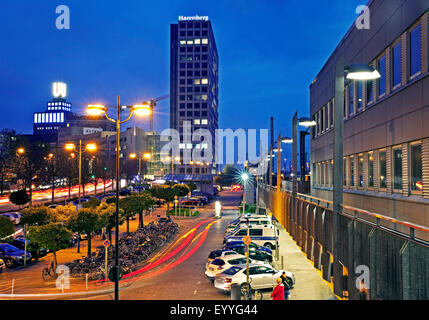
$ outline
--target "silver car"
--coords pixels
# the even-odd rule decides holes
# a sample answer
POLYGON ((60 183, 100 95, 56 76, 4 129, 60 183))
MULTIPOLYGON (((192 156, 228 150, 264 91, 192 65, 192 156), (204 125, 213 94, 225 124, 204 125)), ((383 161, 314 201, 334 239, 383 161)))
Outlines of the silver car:
MULTIPOLYGON (((276 284, 276 280, 283 274, 283 270, 277 270, 268 264, 251 264, 249 267, 249 275, 250 285, 252 289, 265 289, 272 288, 276 284)), ((221 273, 215 275, 214 286, 221 291, 230 292, 232 284, 237 284, 241 286, 246 284, 246 264, 233 266, 221 273)), ((286 271, 284 271, 286 275, 294 287, 295 284, 295 277, 293 273, 286 271)))

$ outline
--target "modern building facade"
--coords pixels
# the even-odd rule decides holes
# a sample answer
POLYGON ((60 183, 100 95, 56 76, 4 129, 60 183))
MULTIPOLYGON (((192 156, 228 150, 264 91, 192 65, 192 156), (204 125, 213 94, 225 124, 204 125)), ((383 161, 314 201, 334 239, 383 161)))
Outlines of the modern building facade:
POLYGON ((170 55, 170 127, 180 132, 180 156, 182 160, 175 170, 178 180, 185 176, 196 182, 204 180, 204 183, 211 185, 213 175, 217 172, 214 160, 205 162, 191 160, 183 161, 185 152, 195 149, 200 149, 211 154, 213 160, 216 150, 215 131, 218 127, 219 60, 212 25, 208 17, 179 17, 178 24, 171 24, 170 55), (199 129, 207 129, 211 135, 211 141, 198 140, 192 141, 192 133, 199 129), (187 122, 191 128, 188 134, 183 129, 187 122))
POLYGON ((368 64, 380 71, 381 79, 374 81, 360 81, 346 82, 345 92, 344 145, 344 204, 429 227, 429 125, 429 71, 428 67, 429 45, 429 2, 425 0, 373 0, 368 3, 370 18, 370 29, 360 29, 353 24, 310 86, 310 112, 317 124, 312 132, 311 145, 312 191, 313 196, 332 200, 333 170, 333 161, 335 73, 336 62, 342 55, 346 65, 356 64, 368 64))
POLYGON ((67 87, 65 83, 55 82, 53 85, 53 99, 47 102, 46 110, 42 112, 35 112, 33 116, 33 140, 41 141, 53 144, 57 144, 59 131, 66 128, 64 134, 70 135, 73 130, 73 134, 87 134, 104 131, 115 131, 115 125, 107 120, 105 117, 92 117, 80 115, 72 112, 72 104, 66 100, 67 92, 67 87))

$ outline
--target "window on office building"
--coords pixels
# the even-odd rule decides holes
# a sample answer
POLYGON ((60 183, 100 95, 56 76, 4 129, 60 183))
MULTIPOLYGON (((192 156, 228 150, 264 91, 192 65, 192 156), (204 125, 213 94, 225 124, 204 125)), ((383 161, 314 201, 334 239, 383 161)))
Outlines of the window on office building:
POLYGON ((392 54, 392 80, 392 84, 393 88, 401 84, 401 42, 399 42, 393 47, 392 54))
POLYGON ((373 102, 373 82, 372 80, 370 81, 366 81, 366 88, 367 100, 367 104, 373 102))
POLYGON ((334 101, 332 100, 329 105, 329 119, 330 119, 329 121, 331 129, 334 125, 334 101))
POLYGON ((385 94, 386 90, 386 57, 384 54, 378 61, 378 70, 381 76, 378 80, 378 95, 381 96, 385 94))
POLYGON ((350 185, 352 186, 356 185, 354 184, 355 170, 355 158, 356 157, 352 156, 350 158, 350 185))
POLYGON ((329 122, 329 103, 325 106, 324 110, 325 108, 324 114, 325 112, 325 129, 326 131, 329 130, 330 125, 329 122))
POLYGON ((343 185, 346 186, 347 184, 347 158, 344 157, 343 160, 343 185))
POLYGON ((422 178, 422 146, 420 145, 414 145, 412 146, 411 147, 411 190, 416 191, 422 191, 423 187, 422 178))
POLYGON ((363 187, 363 169, 364 159, 363 154, 359 154, 358 159, 358 169, 359 183, 359 187, 363 187))
POLYGON ((325 108, 323 108, 325 107, 321 108, 320 113, 320 124, 321 128, 320 131, 323 132, 325 131, 324 120, 325 116, 324 118, 324 114, 325 108))
POLYGON ((380 188, 385 188, 387 187, 386 178, 387 174, 386 157, 386 151, 380 151, 379 154, 379 172, 380 184, 380 188))
POLYGON ((417 25, 410 33, 410 75, 411 77, 419 74, 419 73, 421 69, 421 25, 417 25))
POLYGON ((374 187, 374 157, 373 153, 368 153, 368 186, 370 187, 374 187))
POLYGON ((402 188, 402 148, 397 148, 393 150, 393 171, 394 189, 399 190, 403 189, 402 188))
POLYGON ((348 88, 349 94, 349 114, 352 115, 354 111, 354 86, 353 84, 354 83, 350 84, 348 88))
POLYGON ((358 81, 358 84, 357 88, 358 92, 357 101, 357 110, 358 112, 362 110, 363 100, 362 95, 363 97, 362 89, 362 81, 358 81))

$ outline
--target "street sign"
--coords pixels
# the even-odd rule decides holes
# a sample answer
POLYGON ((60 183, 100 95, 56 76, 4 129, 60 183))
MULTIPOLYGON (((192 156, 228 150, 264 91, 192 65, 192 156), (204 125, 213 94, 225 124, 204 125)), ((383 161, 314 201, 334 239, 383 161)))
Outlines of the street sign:
POLYGON ((104 246, 107 247, 111 246, 110 245, 110 241, 109 240, 105 240, 104 242, 104 246))
POLYGON ((242 239, 243 243, 246 243, 244 244, 249 245, 251 242, 251 238, 248 236, 244 236, 242 239))

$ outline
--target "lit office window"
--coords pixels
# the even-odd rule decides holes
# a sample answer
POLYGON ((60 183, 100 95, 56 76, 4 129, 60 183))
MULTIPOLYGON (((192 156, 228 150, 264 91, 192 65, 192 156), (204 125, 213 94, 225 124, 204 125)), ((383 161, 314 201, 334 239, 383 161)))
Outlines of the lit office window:
POLYGON ((186 41, 184 40, 180 40, 180 44, 183 45, 187 44, 186 43, 186 41))
POLYGON ((358 167, 359 183, 359 187, 363 187, 363 169, 364 159, 363 154, 359 154, 358 159, 358 167))
POLYGON ((196 44, 201 44, 201 39, 195 39, 194 42, 196 44))
POLYGON ((208 44, 208 39, 207 38, 203 38, 202 40, 202 44, 208 44))
POLYGON ((41 123, 42 119, 41 121, 41 115, 39 112, 37 115, 38 123, 41 123))
POLYGON ((42 113, 42 121, 40 122, 45 123, 45 113, 42 113))
POLYGON ((207 101, 208 99, 208 95, 202 95, 201 97, 203 101, 207 101))
POLYGON ((413 145, 415 146, 411 146, 411 190, 416 191, 422 191, 423 187, 422 178, 422 149, 421 145, 413 145))
POLYGON ((403 189, 402 188, 402 150, 403 149, 399 148, 393 150, 393 165, 394 185, 394 189, 399 190, 403 189))
POLYGON ((202 80, 201 78, 201 84, 208 84, 208 79, 207 78, 203 78, 202 80))
POLYGON ((208 120, 206 119, 202 119, 201 122, 202 125, 207 125, 208 124, 208 120))
POLYGON ((334 101, 332 100, 329 105, 329 113, 330 123, 330 127, 333 127, 334 125, 334 101))
POLYGON ((53 121, 54 123, 57 122, 57 113, 54 113, 53 116, 53 121))
POLYGON ((193 40, 189 40, 188 39, 187 44, 191 44, 192 45, 193 44, 193 40))
POLYGON ((392 61, 392 69, 393 67, 392 74, 393 74, 392 81, 393 87, 395 87, 401 84, 401 42, 398 42, 394 47, 392 51, 392 56, 393 54, 392 61))
POLYGON ((60 122, 64 122, 64 113, 61 113, 61 117, 60 122))
POLYGON ((350 185, 353 186, 354 186, 355 169, 355 158, 356 157, 352 156, 350 158, 350 175, 351 173, 350 180, 350 185))
POLYGON ((413 29, 410 33, 410 76, 414 76, 418 74, 420 72, 421 68, 421 26, 419 25, 413 29))
POLYGON ((368 186, 370 187, 374 187, 374 157, 373 153, 369 153, 368 156, 368 186))
POLYGON ((378 85, 379 83, 378 90, 378 95, 381 96, 385 94, 386 86, 386 58, 384 54, 378 61, 378 70, 381 76, 378 80, 378 85))
POLYGON ((349 114, 352 115, 354 111, 354 87, 353 83, 351 84, 350 84, 348 88, 349 92, 349 114))
POLYGON ((200 85, 201 84, 201 80, 199 79, 194 79, 194 84, 196 85, 200 85))
POLYGON ((386 151, 380 151, 379 154, 379 170, 380 184, 380 188, 385 188, 387 187, 386 178, 387 174, 386 157, 386 151))
POLYGON ((34 114, 34 123, 38 123, 37 120, 37 114, 34 114))
POLYGON ((194 124, 195 124, 199 125, 200 123, 200 119, 194 119, 194 124))

